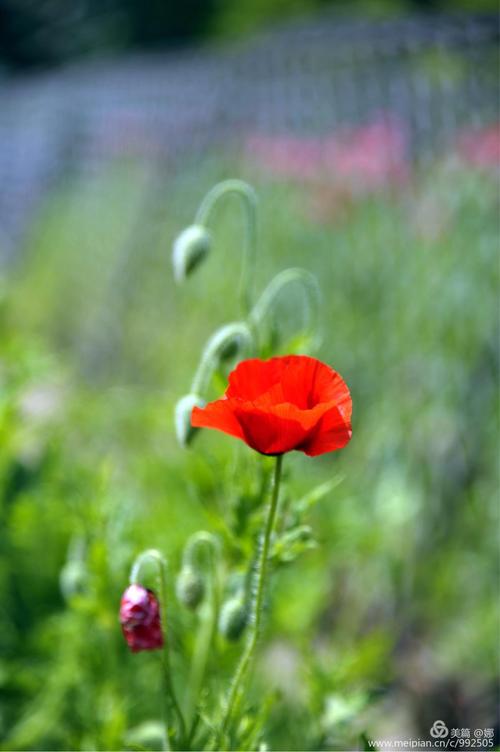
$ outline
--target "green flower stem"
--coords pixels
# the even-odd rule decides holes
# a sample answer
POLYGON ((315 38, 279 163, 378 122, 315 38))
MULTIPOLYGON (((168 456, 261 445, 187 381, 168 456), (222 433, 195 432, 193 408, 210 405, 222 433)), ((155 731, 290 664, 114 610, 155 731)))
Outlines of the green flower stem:
POLYGON ((242 349, 248 351, 253 348, 253 338, 250 329, 246 323, 242 322, 235 322, 223 326, 216 331, 210 338, 205 346, 197 369, 191 385, 191 393, 197 395, 203 395, 206 390, 213 372, 218 366, 221 355, 226 347, 239 340, 242 344, 242 349))
POLYGON ((163 634, 163 644, 162 659, 163 679, 165 691, 165 716, 167 749, 175 749, 175 738, 170 720, 170 707, 173 707, 178 720, 180 733, 179 748, 183 749, 183 741, 186 736, 186 731, 184 719, 180 706, 178 702, 172 680, 168 633, 167 608, 168 599, 167 588, 166 560, 158 550, 154 549, 145 550, 136 560, 131 571, 130 582, 135 585, 139 580, 140 569, 143 563, 148 559, 152 560, 157 564, 158 570, 159 593, 160 601, 160 618, 163 634))
POLYGON ((264 599, 271 538, 275 523, 278 504, 283 455, 277 455, 276 460, 271 500, 268 511, 256 575, 256 588, 252 606, 250 630, 248 634, 247 642, 232 682, 228 697, 224 716, 222 720, 217 740, 217 744, 222 740, 229 727, 238 706, 242 690, 255 653, 262 626, 264 599))
POLYGON ((190 725, 189 737, 188 741, 191 741, 199 719, 196 713, 196 707, 205 676, 210 650, 214 647, 220 603, 220 587, 217 564, 220 559, 220 548, 218 539, 213 535, 205 531, 201 531, 192 536, 186 547, 183 558, 183 565, 200 566, 199 557, 203 546, 209 554, 209 567, 211 575, 210 590, 210 601, 201 608, 200 621, 189 681, 187 720, 190 725))
POLYGON ((317 334, 320 316, 321 294, 316 277, 305 269, 297 267, 286 269, 276 275, 265 289, 251 311, 248 318, 248 325, 254 333, 258 331, 264 319, 270 315, 277 300, 287 286, 291 284, 296 284, 300 286, 304 294, 302 308, 305 326, 311 333, 311 349, 318 348, 322 337, 317 334))
POLYGON ((206 226, 215 206, 223 196, 233 193, 241 197, 246 211, 246 233, 245 252, 240 281, 240 289, 239 293, 243 311, 247 314, 250 309, 252 301, 257 239, 257 196, 252 187, 243 181, 235 179, 230 179, 219 183, 210 190, 203 200, 197 212, 195 222, 201 225, 206 226))
POLYGON ((201 618, 189 680, 189 694, 187 715, 188 723, 190 724, 188 741, 191 742, 198 724, 199 718, 197 707, 206 673, 209 655, 214 646, 219 608, 219 596, 215 585, 212 591, 211 603, 207 605, 207 614, 201 618))
POLYGON ((185 739, 186 733, 184 718, 177 699, 172 681, 172 675, 170 658, 169 643, 167 632, 167 624, 166 605, 167 601, 166 570, 165 562, 163 560, 159 565, 160 572, 161 594, 163 617, 164 645, 163 654, 164 679, 167 695, 170 699, 179 723, 180 737, 181 737, 179 747, 183 749, 182 739, 185 739))

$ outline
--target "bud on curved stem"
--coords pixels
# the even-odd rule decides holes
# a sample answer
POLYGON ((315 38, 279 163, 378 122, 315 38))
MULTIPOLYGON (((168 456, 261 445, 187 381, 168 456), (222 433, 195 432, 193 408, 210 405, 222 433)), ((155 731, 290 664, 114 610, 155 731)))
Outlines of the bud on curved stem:
POLYGON ((234 322, 218 329, 210 338, 205 346, 197 369, 193 379, 190 392, 178 400, 175 407, 175 427, 177 439, 180 445, 185 448, 189 445, 199 430, 191 425, 191 415, 194 406, 203 407, 205 402, 201 395, 205 392, 213 373, 223 359, 229 355, 233 356, 239 352, 250 352, 254 347, 254 336, 249 326, 244 322, 234 322))
POLYGON ((199 429, 196 428, 191 425, 191 414, 194 406, 204 407, 205 401, 198 394, 190 393, 178 400, 175 407, 175 427, 177 439, 179 443, 182 447, 187 447, 191 442, 199 429))
POLYGON ((265 289, 249 315, 249 324, 256 332, 262 324, 263 320, 270 315, 279 297, 289 284, 298 284, 304 293, 302 309, 305 326, 311 333, 311 350, 315 350, 321 342, 321 336, 318 331, 320 316, 321 293, 316 277, 305 269, 297 268, 289 268, 277 274, 265 289))
MULTIPOLYGON (((203 601, 205 594, 205 581, 207 572, 211 573, 212 577, 215 578, 215 564, 220 555, 220 547, 218 539, 210 533, 205 531, 199 531, 189 538, 183 553, 181 570, 177 580, 176 590, 179 601, 188 608, 195 610, 203 601), (200 557, 204 547, 210 552, 207 562, 203 562, 200 557)), ((212 588, 216 585, 212 582, 212 588)))
POLYGON ((172 681, 170 659, 168 634, 167 605, 168 601, 167 594, 167 563, 161 552, 155 549, 148 549, 140 554, 136 559, 132 567, 130 575, 130 585, 139 584, 141 569, 146 562, 152 561, 156 564, 158 575, 158 589, 160 596, 160 610, 163 633, 163 659, 162 663, 165 689, 167 699, 165 715, 167 737, 170 747, 174 748, 175 740, 170 722, 170 706, 173 707, 178 720, 180 735, 179 746, 182 750, 184 745, 182 740, 186 738, 186 732, 184 718, 178 702, 172 681))
POLYGON ((205 582, 203 577, 190 566, 183 566, 177 577, 176 584, 176 593, 178 601, 187 608, 191 610, 196 611, 203 602, 205 597, 205 582))
POLYGON ((244 593, 240 593, 229 599, 222 605, 218 625, 220 633, 230 642, 234 642, 238 641, 247 626, 248 620, 248 610, 244 598, 244 593))
POLYGON ((209 252, 212 244, 212 239, 210 234, 206 228, 198 224, 194 224, 186 228, 178 235, 173 244, 172 259, 175 280, 179 283, 183 282, 202 262, 209 252))
POLYGON ((204 393, 208 385, 210 379, 214 371, 228 349, 235 346, 242 352, 252 350, 254 343, 254 339, 251 331, 248 325, 243 322, 237 322, 225 325, 217 330, 210 338, 204 348, 201 359, 194 377, 191 388, 191 394, 200 395, 204 393))
POLYGON ((81 534, 73 537, 69 545, 67 559, 60 572, 59 579, 59 583, 61 591, 65 599, 69 600, 75 595, 79 594, 84 590, 87 574, 85 563, 85 542, 81 534))
POLYGON ((213 534, 207 531, 202 530, 193 534, 187 541, 183 554, 183 565, 191 567, 196 570, 203 569, 204 565, 200 558, 203 549, 210 551, 211 562, 213 562, 213 557, 220 557, 220 543, 218 538, 213 534))
POLYGON ((235 179, 229 179, 216 184, 206 195, 198 209, 195 221, 198 226, 206 226, 215 207, 222 197, 231 194, 237 195, 242 199, 246 215, 246 227, 244 256, 240 282, 240 289, 239 293, 243 311, 247 313, 250 308, 252 300, 257 237, 257 196, 252 187, 243 181, 235 179))
POLYGON ((209 598, 199 611, 200 623, 190 673, 187 703, 187 718, 191 728, 188 741, 190 741, 198 719, 195 710, 206 673, 207 665, 210 652, 213 648, 219 612, 220 596, 220 588, 218 568, 221 553, 219 539, 214 535, 205 531, 199 531, 190 537, 184 549, 181 572, 191 572, 202 578, 203 583, 208 574, 209 590, 209 598))

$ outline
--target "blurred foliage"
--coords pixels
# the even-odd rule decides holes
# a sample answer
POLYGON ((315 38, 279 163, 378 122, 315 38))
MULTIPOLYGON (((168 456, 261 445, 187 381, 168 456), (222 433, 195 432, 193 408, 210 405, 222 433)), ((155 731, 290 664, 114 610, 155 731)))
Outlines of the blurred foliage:
POLYGON ((175 46, 191 40, 238 36, 286 19, 301 17, 329 7, 353 14, 385 15, 416 10, 494 12, 499 8, 494 0, 356 0, 347 4, 344 0, 202 0, 150 0, 146 3, 138 0, 83 0, 69 5, 63 0, 40 2, 33 0, 4 0, 0 5, 0 62, 8 68, 52 65, 78 57, 134 49, 142 49, 175 46))
MULTIPOLYGON (((117 611, 132 560, 143 548, 157 547, 167 554, 172 574, 178 570, 186 536, 201 527, 218 533, 235 569, 250 552, 260 523, 259 490, 269 464, 226 436, 204 431, 188 452, 175 444, 172 417, 175 401, 186 392, 202 346, 214 328, 238 316, 235 300, 237 217, 222 209, 217 225, 217 248, 204 266, 180 289, 174 287, 169 258, 171 240, 191 220, 196 202, 214 181, 235 173, 258 181, 262 218, 258 287, 285 266, 302 265, 318 275, 324 296, 324 343, 318 356, 335 366, 353 390, 355 438, 344 452, 315 460, 294 454, 284 466, 287 514, 307 528, 296 540, 277 539, 273 554, 279 563, 251 701, 255 718, 265 717, 269 749, 353 749, 367 738, 397 735, 425 734, 436 717, 456 726, 494 726, 498 609, 496 598, 498 449, 497 188, 494 175, 443 159, 404 190, 363 196, 338 212, 334 205, 319 222, 301 185, 259 177, 248 164, 214 157, 164 181, 162 203, 143 216, 144 173, 130 164, 114 166, 84 182, 70 182, 48 198, 27 242, 23 259, 2 287, 0 302, 0 595, 3 617, 0 635, 0 733, 3 749, 158 749, 160 671, 156 654, 129 655, 120 634, 117 611), (142 218, 140 235, 131 251, 129 236, 138 215, 142 218)), ((181 694, 194 645, 196 617, 176 604, 171 580, 174 677, 181 694)), ((221 641, 219 658, 209 666, 212 689, 227 679, 242 647, 221 641)), ((275 322, 276 343, 285 349, 296 306, 292 295, 275 322)), ((212 387, 217 395, 225 384, 222 373, 212 387)))

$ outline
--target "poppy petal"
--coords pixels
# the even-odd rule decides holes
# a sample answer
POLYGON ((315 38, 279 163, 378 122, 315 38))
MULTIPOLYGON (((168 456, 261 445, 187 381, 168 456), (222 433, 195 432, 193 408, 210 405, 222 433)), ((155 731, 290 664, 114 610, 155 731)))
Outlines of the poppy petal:
POLYGON ((326 402, 338 406, 347 421, 351 420, 352 410, 352 401, 349 389, 345 382, 339 374, 327 366, 328 372, 318 369, 314 398, 318 402, 326 402))
POLYGON ((226 397, 248 400, 255 400, 274 386, 279 383, 283 365, 279 362, 283 359, 278 358, 274 358, 264 361, 255 358, 253 359, 248 359, 239 363, 229 376, 229 383, 226 392, 226 397))
POLYGON ((315 398, 315 386, 318 376, 318 370, 324 369, 328 371, 328 377, 331 381, 331 369, 315 359, 307 356, 288 356, 285 363, 281 376, 281 380, 285 401, 294 404, 302 410, 308 410, 315 406, 320 400, 315 398))
POLYGON ((253 402, 249 403, 251 411, 255 408, 263 412, 269 413, 279 419, 283 418, 298 421, 305 431, 311 431, 327 411, 333 406, 329 403, 321 403, 310 409, 304 410, 289 402, 280 401, 276 402, 273 398, 274 389, 253 402))
POLYGON ((298 448, 309 456, 315 456, 340 449, 348 443, 352 435, 352 430, 350 420, 346 420, 341 410, 335 406, 326 412, 319 421, 315 430, 311 433, 306 441, 298 448))
POLYGON ((207 404, 204 408, 194 407, 191 416, 191 423, 193 427, 202 428, 210 428, 218 430, 238 438, 244 437, 242 428, 237 419, 234 412, 231 408, 231 401, 225 398, 207 404))
POLYGON ((291 405, 277 405, 272 412, 247 403, 242 405, 235 405, 234 410, 243 432, 244 441, 253 448, 263 454, 272 455, 282 454, 296 448, 306 440, 308 431, 294 416, 297 410, 291 405))
POLYGON ((204 427, 216 429, 241 439, 254 449, 264 454, 275 455, 296 449, 312 456, 341 448, 351 439, 351 422, 352 402, 348 387, 338 373, 322 362, 308 356, 290 355, 267 360, 251 359, 241 362, 229 376, 229 384, 223 399, 210 403, 203 408, 194 407, 191 419, 193 427, 204 427))

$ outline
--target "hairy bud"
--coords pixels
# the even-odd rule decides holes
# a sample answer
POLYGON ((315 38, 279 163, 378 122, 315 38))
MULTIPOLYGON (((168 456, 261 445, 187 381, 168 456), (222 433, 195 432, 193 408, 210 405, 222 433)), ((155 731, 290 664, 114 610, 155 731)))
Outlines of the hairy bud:
POLYGON ((212 241, 211 236, 207 229, 202 224, 193 224, 181 232, 174 241, 172 259, 175 280, 179 283, 185 280, 196 268, 204 259, 210 250, 212 241))
POLYGON ((248 612, 245 603, 241 597, 237 596, 226 601, 222 606, 219 618, 219 632, 228 640, 234 642, 240 638, 248 622, 248 612))
POLYGON ((65 563, 60 573, 59 578, 60 589, 66 600, 70 600, 73 596, 81 594, 85 588, 87 572, 83 562, 76 560, 70 560, 65 563))
POLYGON ((136 652, 161 648, 163 644, 163 638, 160 620, 160 612, 158 600, 152 591, 137 584, 132 584, 125 591, 120 602, 120 620, 124 637, 131 651, 136 652))
POLYGON ((177 578, 176 585, 176 594, 180 603, 189 609, 196 610, 203 600, 205 595, 205 584, 202 576, 189 566, 184 566, 181 570, 177 578))
POLYGON ((175 427, 177 439, 179 443, 182 447, 187 447, 191 442, 198 429, 191 425, 191 414, 194 407, 204 407, 205 402, 198 394, 190 393, 181 398, 177 403, 175 407, 175 427))

